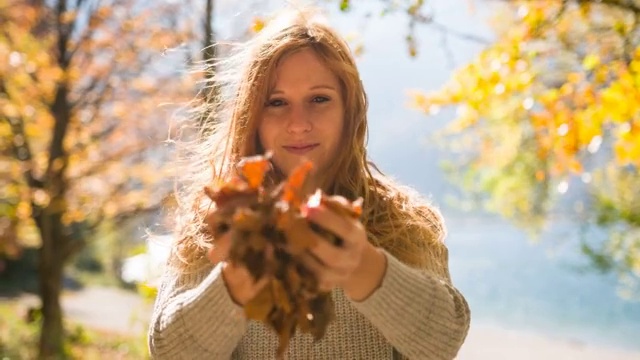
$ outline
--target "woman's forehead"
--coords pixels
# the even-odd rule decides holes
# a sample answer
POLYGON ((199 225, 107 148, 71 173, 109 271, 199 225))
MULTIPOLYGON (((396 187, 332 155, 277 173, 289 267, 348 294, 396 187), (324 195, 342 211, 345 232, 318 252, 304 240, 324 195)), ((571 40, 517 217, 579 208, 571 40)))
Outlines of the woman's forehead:
POLYGON ((339 84, 338 77, 334 70, 312 49, 305 49, 289 55, 281 61, 270 71, 269 78, 270 82, 269 87, 272 91, 277 91, 281 87, 288 87, 298 84, 302 84, 306 87, 312 89, 317 89, 338 90, 339 84))

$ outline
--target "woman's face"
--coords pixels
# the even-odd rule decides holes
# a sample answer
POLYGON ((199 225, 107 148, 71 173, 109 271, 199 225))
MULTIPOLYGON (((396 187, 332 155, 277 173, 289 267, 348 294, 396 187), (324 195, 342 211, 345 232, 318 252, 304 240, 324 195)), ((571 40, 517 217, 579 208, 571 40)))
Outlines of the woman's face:
POLYGON ((275 70, 275 82, 264 107, 258 130, 260 142, 265 151, 273 151, 273 162, 287 176, 298 164, 309 159, 313 164, 312 176, 317 179, 317 174, 322 174, 336 158, 342 137, 344 118, 344 105, 342 99, 342 91, 337 77, 319 58, 312 49, 302 49, 283 58, 275 70))

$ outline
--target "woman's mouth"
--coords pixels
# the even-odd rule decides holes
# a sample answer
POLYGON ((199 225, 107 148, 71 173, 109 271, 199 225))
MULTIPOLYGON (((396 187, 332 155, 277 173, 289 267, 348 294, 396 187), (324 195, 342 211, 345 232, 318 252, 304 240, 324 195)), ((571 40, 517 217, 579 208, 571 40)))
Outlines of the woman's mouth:
POLYGON ((282 147, 287 151, 287 152, 298 155, 305 154, 311 151, 320 145, 316 143, 317 144, 304 144, 288 145, 282 147))

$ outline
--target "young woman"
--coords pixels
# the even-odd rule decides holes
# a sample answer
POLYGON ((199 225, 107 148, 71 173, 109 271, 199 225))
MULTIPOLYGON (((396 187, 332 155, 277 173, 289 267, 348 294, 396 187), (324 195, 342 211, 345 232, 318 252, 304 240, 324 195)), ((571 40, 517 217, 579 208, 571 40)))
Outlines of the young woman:
POLYGON ((241 307, 265 285, 264 279, 254 284, 246 268, 225 261, 229 247, 228 235, 215 239, 202 230, 215 213, 202 189, 214 179, 226 179, 240 158, 271 151, 273 164, 281 179, 304 160, 312 160, 314 167, 310 175, 315 187, 350 200, 362 197, 364 201, 362 221, 344 219, 322 205, 308 209, 306 216, 312 222, 340 236, 344 243, 339 247, 322 240, 306 256, 303 263, 318 276, 321 287, 332 292, 336 317, 321 340, 315 343, 312 336, 298 332, 291 340, 286 354, 289 359, 453 359, 468 333, 470 314, 465 298, 453 287, 450 279, 443 221, 438 211, 413 191, 386 178, 368 161, 365 148, 367 129, 367 99, 352 55, 347 45, 331 28, 316 20, 313 14, 299 11, 275 19, 237 53, 218 65, 216 82, 219 92, 215 103, 208 104, 201 110, 217 123, 195 147, 188 159, 201 159, 187 175, 179 196, 176 237, 169 265, 157 298, 149 334, 150 352, 155 359, 267 359, 275 357, 279 338, 263 324, 244 319, 241 307))

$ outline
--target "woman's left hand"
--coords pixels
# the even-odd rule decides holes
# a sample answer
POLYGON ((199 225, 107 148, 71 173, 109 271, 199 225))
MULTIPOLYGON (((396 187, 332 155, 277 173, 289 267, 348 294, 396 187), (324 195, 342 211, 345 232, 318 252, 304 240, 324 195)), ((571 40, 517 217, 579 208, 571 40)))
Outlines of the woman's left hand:
MULTIPOLYGON (((335 245, 324 239, 319 239, 316 246, 303 256, 304 264, 318 277, 320 290, 329 291, 336 287, 343 288, 347 296, 356 301, 361 301, 367 298, 380 284, 386 270, 386 258, 382 251, 371 244, 368 240, 365 228, 358 219, 342 216, 323 205, 307 207, 305 211, 307 219, 342 239, 341 245, 335 245)), ((346 204, 348 200, 342 199, 346 204)))

